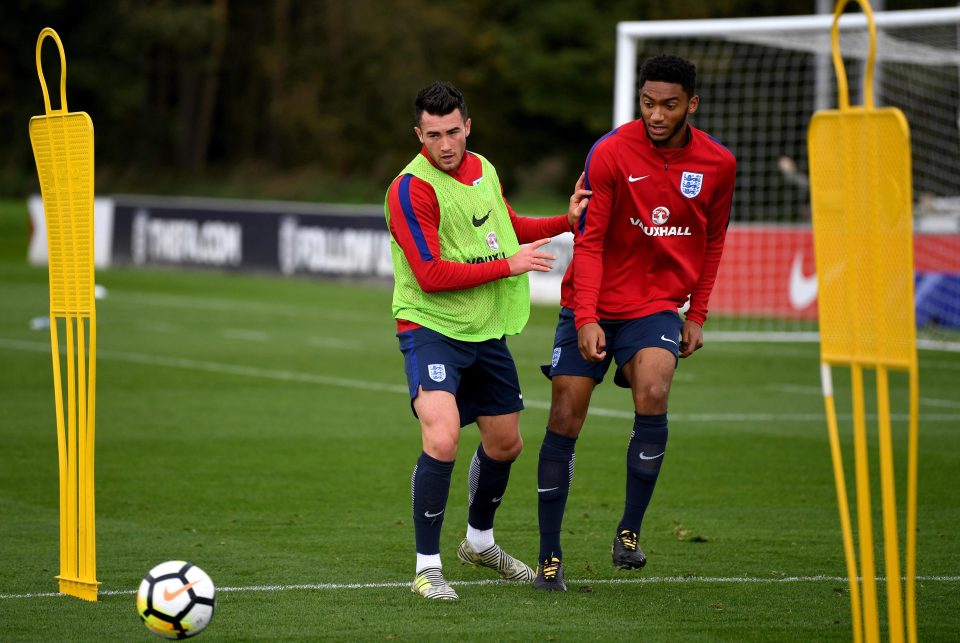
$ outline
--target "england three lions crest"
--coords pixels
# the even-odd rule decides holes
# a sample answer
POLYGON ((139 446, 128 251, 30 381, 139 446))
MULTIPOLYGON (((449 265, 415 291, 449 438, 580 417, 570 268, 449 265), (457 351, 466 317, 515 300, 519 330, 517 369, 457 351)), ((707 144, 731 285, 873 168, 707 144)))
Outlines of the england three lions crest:
POLYGON ((428 373, 430 378, 434 381, 439 382, 443 382, 446 378, 445 365, 443 364, 428 364, 428 373))
POLYGON ((686 171, 682 173, 680 181, 680 189, 682 194, 688 198, 693 198, 699 195, 701 190, 704 176, 702 173, 686 172, 686 171))

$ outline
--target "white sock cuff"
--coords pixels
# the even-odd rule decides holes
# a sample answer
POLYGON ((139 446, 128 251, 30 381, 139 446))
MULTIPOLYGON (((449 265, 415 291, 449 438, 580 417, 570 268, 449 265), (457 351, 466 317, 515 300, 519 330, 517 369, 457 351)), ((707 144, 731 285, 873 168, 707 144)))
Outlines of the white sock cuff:
POLYGON ((427 555, 416 553, 416 573, 418 574, 423 570, 429 568, 443 568, 439 554, 427 555))
POLYGON ((479 553, 484 551, 495 544, 493 529, 479 530, 468 524, 467 527, 466 539, 474 550, 479 553))

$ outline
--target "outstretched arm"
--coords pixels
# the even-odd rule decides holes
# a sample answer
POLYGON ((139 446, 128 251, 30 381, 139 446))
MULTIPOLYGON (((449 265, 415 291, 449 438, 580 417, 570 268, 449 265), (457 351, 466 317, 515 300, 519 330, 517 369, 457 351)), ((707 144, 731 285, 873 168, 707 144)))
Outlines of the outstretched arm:
POLYGON ((551 239, 540 239, 527 245, 521 246, 520 250, 506 260, 510 268, 510 276, 514 276, 533 271, 544 272, 552 270, 553 265, 551 262, 557 258, 555 256, 539 249, 549 243, 551 239))
POLYGON ((520 243, 526 243, 542 238, 555 236, 564 232, 572 232, 588 204, 591 191, 584 188, 585 176, 582 172, 577 182, 574 191, 569 200, 569 205, 567 214, 544 218, 519 216, 504 198, 515 231, 520 243))
POLYGON ((438 230, 440 217, 439 208, 433 187, 409 175, 396 178, 388 193, 389 227, 392 237, 400 247, 423 292, 437 292, 470 288, 498 279, 517 275, 532 271, 550 271, 555 256, 540 249, 550 239, 538 239, 508 258, 475 264, 464 263, 442 259, 438 230))
POLYGON ((474 264, 461 263, 442 259, 438 230, 440 218, 439 207, 433 187, 409 174, 396 178, 388 193, 387 204, 389 215, 388 225, 394 241, 399 245, 421 288, 427 293, 470 288, 511 275, 511 267, 506 259, 474 264))

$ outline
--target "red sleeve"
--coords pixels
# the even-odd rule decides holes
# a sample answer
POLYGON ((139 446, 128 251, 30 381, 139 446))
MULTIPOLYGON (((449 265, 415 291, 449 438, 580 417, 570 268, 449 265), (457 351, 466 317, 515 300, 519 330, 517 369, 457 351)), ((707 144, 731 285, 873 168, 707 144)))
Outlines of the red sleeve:
POLYGON ((691 295, 690 308, 686 314, 685 318, 703 326, 707 317, 707 306, 716 278, 721 258, 731 210, 736 171, 736 161, 729 162, 721 178, 721 187, 710 206, 707 225, 707 241, 699 277, 691 295))
POLYGON ((389 227, 392 237, 400 247, 418 283, 425 293, 471 288, 509 275, 509 266, 506 259, 476 264, 461 263, 442 259, 438 230, 440 218, 439 206, 432 185, 408 174, 397 177, 391 185, 388 195, 389 227))
POLYGON ((566 214, 552 217, 529 217, 517 215, 504 196, 504 201, 519 243, 524 244, 545 238, 549 238, 572 230, 568 223, 566 214))
POLYGON ((615 193, 615 175, 610 163, 610 155, 604 152, 608 147, 594 147, 587 159, 585 188, 593 191, 592 197, 579 223, 581 233, 575 237, 573 262, 574 302, 575 325, 578 330, 586 324, 598 322, 597 305, 603 273, 603 247, 609 224, 615 193))

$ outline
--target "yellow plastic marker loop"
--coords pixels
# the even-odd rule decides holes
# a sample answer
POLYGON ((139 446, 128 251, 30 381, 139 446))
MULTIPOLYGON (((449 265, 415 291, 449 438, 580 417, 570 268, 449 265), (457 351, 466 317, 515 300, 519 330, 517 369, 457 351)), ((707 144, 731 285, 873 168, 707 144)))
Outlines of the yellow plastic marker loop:
POLYGON ((36 64, 44 101, 45 111, 47 115, 62 113, 67 113, 68 109, 66 95, 66 64, 64 48, 58 35, 53 29, 48 27, 43 29, 38 38, 36 49, 36 64), (48 37, 52 38, 58 47, 61 64, 60 87, 60 110, 53 110, 51 107, 46 81, 42 70, 41 55, 43 41, 48 37))
MULTIPOLYGON (((839 105, 841 110, 846 110, 850 108, 848 84, 844 64, 840 53, 839 30, 839 21, 844 9, 852 0, 842 0, 836 3, 831 33, 832 43, 832 58, 838 82, 839 105)), ((870 109, 874 109, 873 77, 876 53, 876 31, 873 13, 869 3, 864 0, 855 0, 861 7, 866 17, 870 39, 864 79, 864 106, 870 109)))

